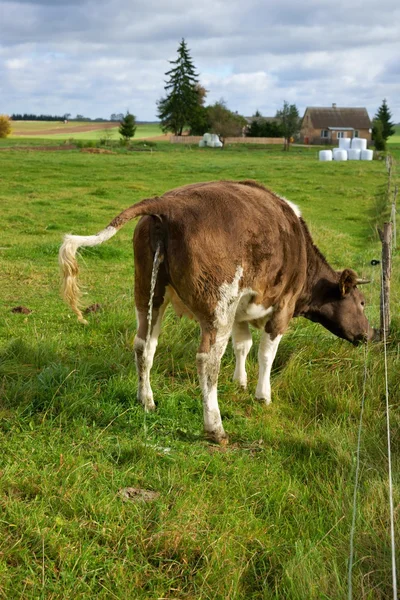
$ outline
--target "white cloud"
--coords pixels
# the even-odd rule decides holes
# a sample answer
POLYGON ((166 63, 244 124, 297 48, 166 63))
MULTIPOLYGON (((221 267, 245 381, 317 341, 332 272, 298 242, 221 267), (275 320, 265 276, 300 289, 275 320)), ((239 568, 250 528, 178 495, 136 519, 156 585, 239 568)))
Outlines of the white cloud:
POLYGON ((208 101, 213 102, 224 97, 230 108, 247 115, 258 109, 265 114, 274 114, 285 100, 296 103, 301 113, 307 105, 331 105, 366 106, 372 117, 385 96, 395 119, 400 122, 400 8, 397 0, 355 0, 351 3, 341 0, 330 3, 319 0, 281 0, 280 4, 269 0, 204 0, 200 3, 191 3, 186 0, 171 0, 167 3, 157 0, 64 0, 8 0, 0 5, 0 76, 3 84, 0 112, 80 113, 92 117, 104 116, 130 109, 140 119, 156 119, 156 102, 164 93, 165 74, 182 37, 186 39, 201 81, 209 91, 208 101))

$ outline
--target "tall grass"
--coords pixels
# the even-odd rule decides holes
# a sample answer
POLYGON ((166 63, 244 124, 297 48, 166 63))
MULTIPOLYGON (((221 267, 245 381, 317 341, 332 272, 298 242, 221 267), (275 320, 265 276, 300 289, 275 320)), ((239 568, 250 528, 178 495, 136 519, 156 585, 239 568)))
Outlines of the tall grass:
MULTIPOLYGON (((379 272, 369 262, 380 254, 375 222, 381 218, 380 192, 387 178, 384 163, 318 163, 315 150, 295 149, 286 155, 278 149, 251 150, 231 147, 221 152, 159 145, 153 153, 92 155, 75 152, 0 152, 0 197, 2 218, 0 288, 0 504, 0 598, 139 598, 333 600, 346 597, 355 449, 363 381, 364 351, 337 339, 317 325, 296 319, 281 343, 272 376, 273 403, 267 410, 254 400, 257 349, 254 345, 249 358, 249 392, 240 391, 232 382, 234 356, 229 347, 224 358, 219 382, 220 408, 230 441, 227 447, 210 446, 202 437, 202 413, 195 363, 198 340, 198 325, 166 314, 152 377, 158 411, 146 416, 136 402, 136 376, 131 353, 135 327, 133 292, 132 227, 125 228, 104 246, 82 253, 81 280, 85 283, 87 304, 99 302, 103 310, 89 315, 89 327, 81 327, 60 300, 58 292, 57 252, 63 233, 92 234, 105 226, 119 211, 138 200, 196 180, 255 178, 299 205, 321 250, 336 268, 351 266, 374 282, 366 291, 369 318, 376 325, 379 320, 379 272), (160 496, 152 503, 123 502, 117 491, 128 486, 158 491, 160 496), (29 315, 10 312, 18 304, 33 310, 29 315)), ((367 349, 368 371, 355 544, 354 598, 385 599, 391 597, 389 520, 382 346, 367 349)), ((392 299, 393 327, 388 348, 395 506, 399 504, 399 309, 398 258, 395 254, 392 299)))

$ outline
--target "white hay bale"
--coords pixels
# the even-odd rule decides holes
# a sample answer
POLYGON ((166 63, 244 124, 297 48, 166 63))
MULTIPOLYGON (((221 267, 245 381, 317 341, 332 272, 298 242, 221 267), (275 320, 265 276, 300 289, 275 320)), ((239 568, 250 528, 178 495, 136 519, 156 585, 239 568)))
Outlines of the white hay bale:
POLYGON ((334 149, 336 150, 334 153, 333 157, 335 161, 347 161, 348 157, 347 154, 347 150, 341 149, 334 149))
POLYGON ((364 138, 353 138, 351 142, 351 148, 354 149, 364 150, 367 149, 367 140, 364 138))
POLYGON ((360 160, 361 156, 361 150, 359 149, 350 149, 347 151, 348 155, 348 160, 360 160))
POLYGON ((332 161, 332 151, 330 150, 323 150, 319 152, 319 161, 332 161))
POLYGON ((348 150, 351 146, 351 138, 339 138, 339 148, 342 149, 348 150))
POLYGON ((361 160, 368 161, 372 161, 373 159, 373 151, 368 149, 363 149, 365 150, 361 150, 361 160))

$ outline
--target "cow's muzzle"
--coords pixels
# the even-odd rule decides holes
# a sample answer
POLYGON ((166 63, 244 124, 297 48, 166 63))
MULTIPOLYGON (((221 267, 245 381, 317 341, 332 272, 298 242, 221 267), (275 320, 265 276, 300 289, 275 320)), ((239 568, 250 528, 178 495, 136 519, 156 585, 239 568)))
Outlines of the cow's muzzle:
POLYGON ((366 333, 360 334, 359 336, 355 336, 352 342, 354 346, 357 346, 361 344, 366 343, 370 341, 374 342, 380 340, 380 332, 379 330, 374 328, 370 328, 370 330, 366 333))

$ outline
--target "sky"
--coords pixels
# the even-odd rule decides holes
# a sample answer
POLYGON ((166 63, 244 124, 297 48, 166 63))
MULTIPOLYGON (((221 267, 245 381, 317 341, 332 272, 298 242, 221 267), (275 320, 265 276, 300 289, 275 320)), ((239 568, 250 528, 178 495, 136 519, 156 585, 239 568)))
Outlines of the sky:
POLYGON ((157 120, 157 102, 165 93, 164 88, 170 59, 175 61, 180 40, 185 38, 201 84, 208 90, 206 103, 211 104, 223 98, 231 110, 250 117, 257 109, 265 116, 274 116, 285 101, 296 104, 302 116, 307 106, 331 106, 366 107, 372 119, 385 97, 395 122, 400 122, 400 0, 204 0, 193 2, 189 0, 0 0, 0 114, 35 113, 109 118, 112 113, 131 112, 141 121, 157 120))

